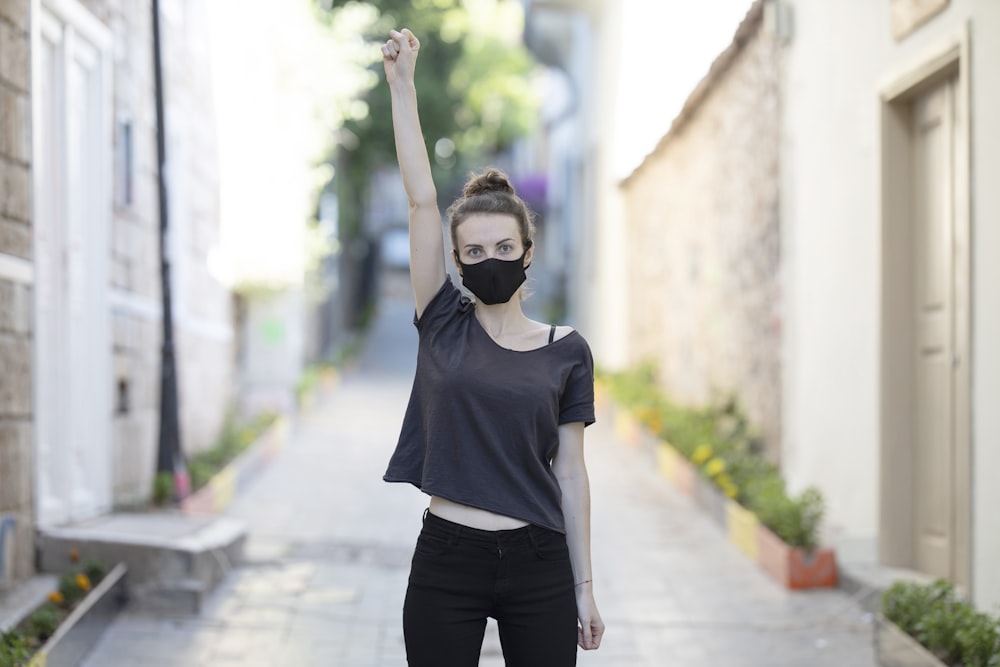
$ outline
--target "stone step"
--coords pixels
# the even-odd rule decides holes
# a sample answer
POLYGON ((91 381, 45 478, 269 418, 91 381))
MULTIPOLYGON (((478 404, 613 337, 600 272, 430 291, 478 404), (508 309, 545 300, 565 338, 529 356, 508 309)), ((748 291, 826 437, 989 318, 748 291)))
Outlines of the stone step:
POLYGON ((61 573, 68 567, 70 551, 78 551, 82 560, 94 558, 109 564, 124 562, 128 568, 127 589, 131 606, 168 613, 197 613, 208 596, 232 569, 242 562, 247 532, 244 522, 229 517, 194 516, 172 512, 116 513, 69 525, 40 529, 38 537, 38 567, 42 572, 61 573))

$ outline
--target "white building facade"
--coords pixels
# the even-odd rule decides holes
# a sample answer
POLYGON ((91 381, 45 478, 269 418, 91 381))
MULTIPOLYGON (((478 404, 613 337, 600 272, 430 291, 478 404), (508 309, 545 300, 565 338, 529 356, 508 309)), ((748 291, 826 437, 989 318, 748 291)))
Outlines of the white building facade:
POLYGON ((793 487, 819 485, 828 501, 828 534, 845 560, 898 566, 957 581, 983 609, 1000 604, 1000 528, 993 509, 1000 506, 1000 488, 991 478, 1000 467, 1000 412, 993 407, 1000 393, 1000 227, 1000 163, 994 158, 1000 147, 1000 4, 990 0, 857 0, 835 3, 782 0, 777 7, 785 14, 786 39, 782 110, 781 201, 784 319, 783 384, 783 471, 793 487))

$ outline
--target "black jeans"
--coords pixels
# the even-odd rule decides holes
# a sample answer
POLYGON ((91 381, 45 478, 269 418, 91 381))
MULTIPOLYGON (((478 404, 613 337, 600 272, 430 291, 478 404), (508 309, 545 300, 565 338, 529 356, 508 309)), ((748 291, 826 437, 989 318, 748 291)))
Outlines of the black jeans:
POLYGON ((427 512, 415 549, 404 606, 404 636, 409 667, 477 667, 488 616, 496 619, 507 667, 568 667, 576 665, 577 615, 573 577, 564 534, 532 525, 513 530, 485 531, 450 522, 427 512))

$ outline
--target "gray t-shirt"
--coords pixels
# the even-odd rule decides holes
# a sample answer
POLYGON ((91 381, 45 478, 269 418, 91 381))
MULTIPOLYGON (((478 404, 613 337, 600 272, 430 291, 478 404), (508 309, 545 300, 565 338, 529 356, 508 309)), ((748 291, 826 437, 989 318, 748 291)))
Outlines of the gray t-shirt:
POLYGON ((549 465, 559 446, 558 425, 576 422, 594 423, 593 359, 587 341, 576 331, 543 347, 528 351, 515 351, 498 346, 475 317, 475 305, 447 279, 419 318, 413 319, 420 337, 416 373, 398 442, 383 479, 387 482, 410 482, 426 493, 565 533, 560 487, 549 465))

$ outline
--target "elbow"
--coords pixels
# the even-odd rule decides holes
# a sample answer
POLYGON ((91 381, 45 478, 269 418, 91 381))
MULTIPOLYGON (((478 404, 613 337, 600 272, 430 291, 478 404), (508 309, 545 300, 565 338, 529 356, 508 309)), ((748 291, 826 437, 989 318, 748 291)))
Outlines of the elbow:
POLYGON ((438 205, 436 190, 431 190, 409 198, 409 208, 411 212, 429 209, 436 209, 438 205))

